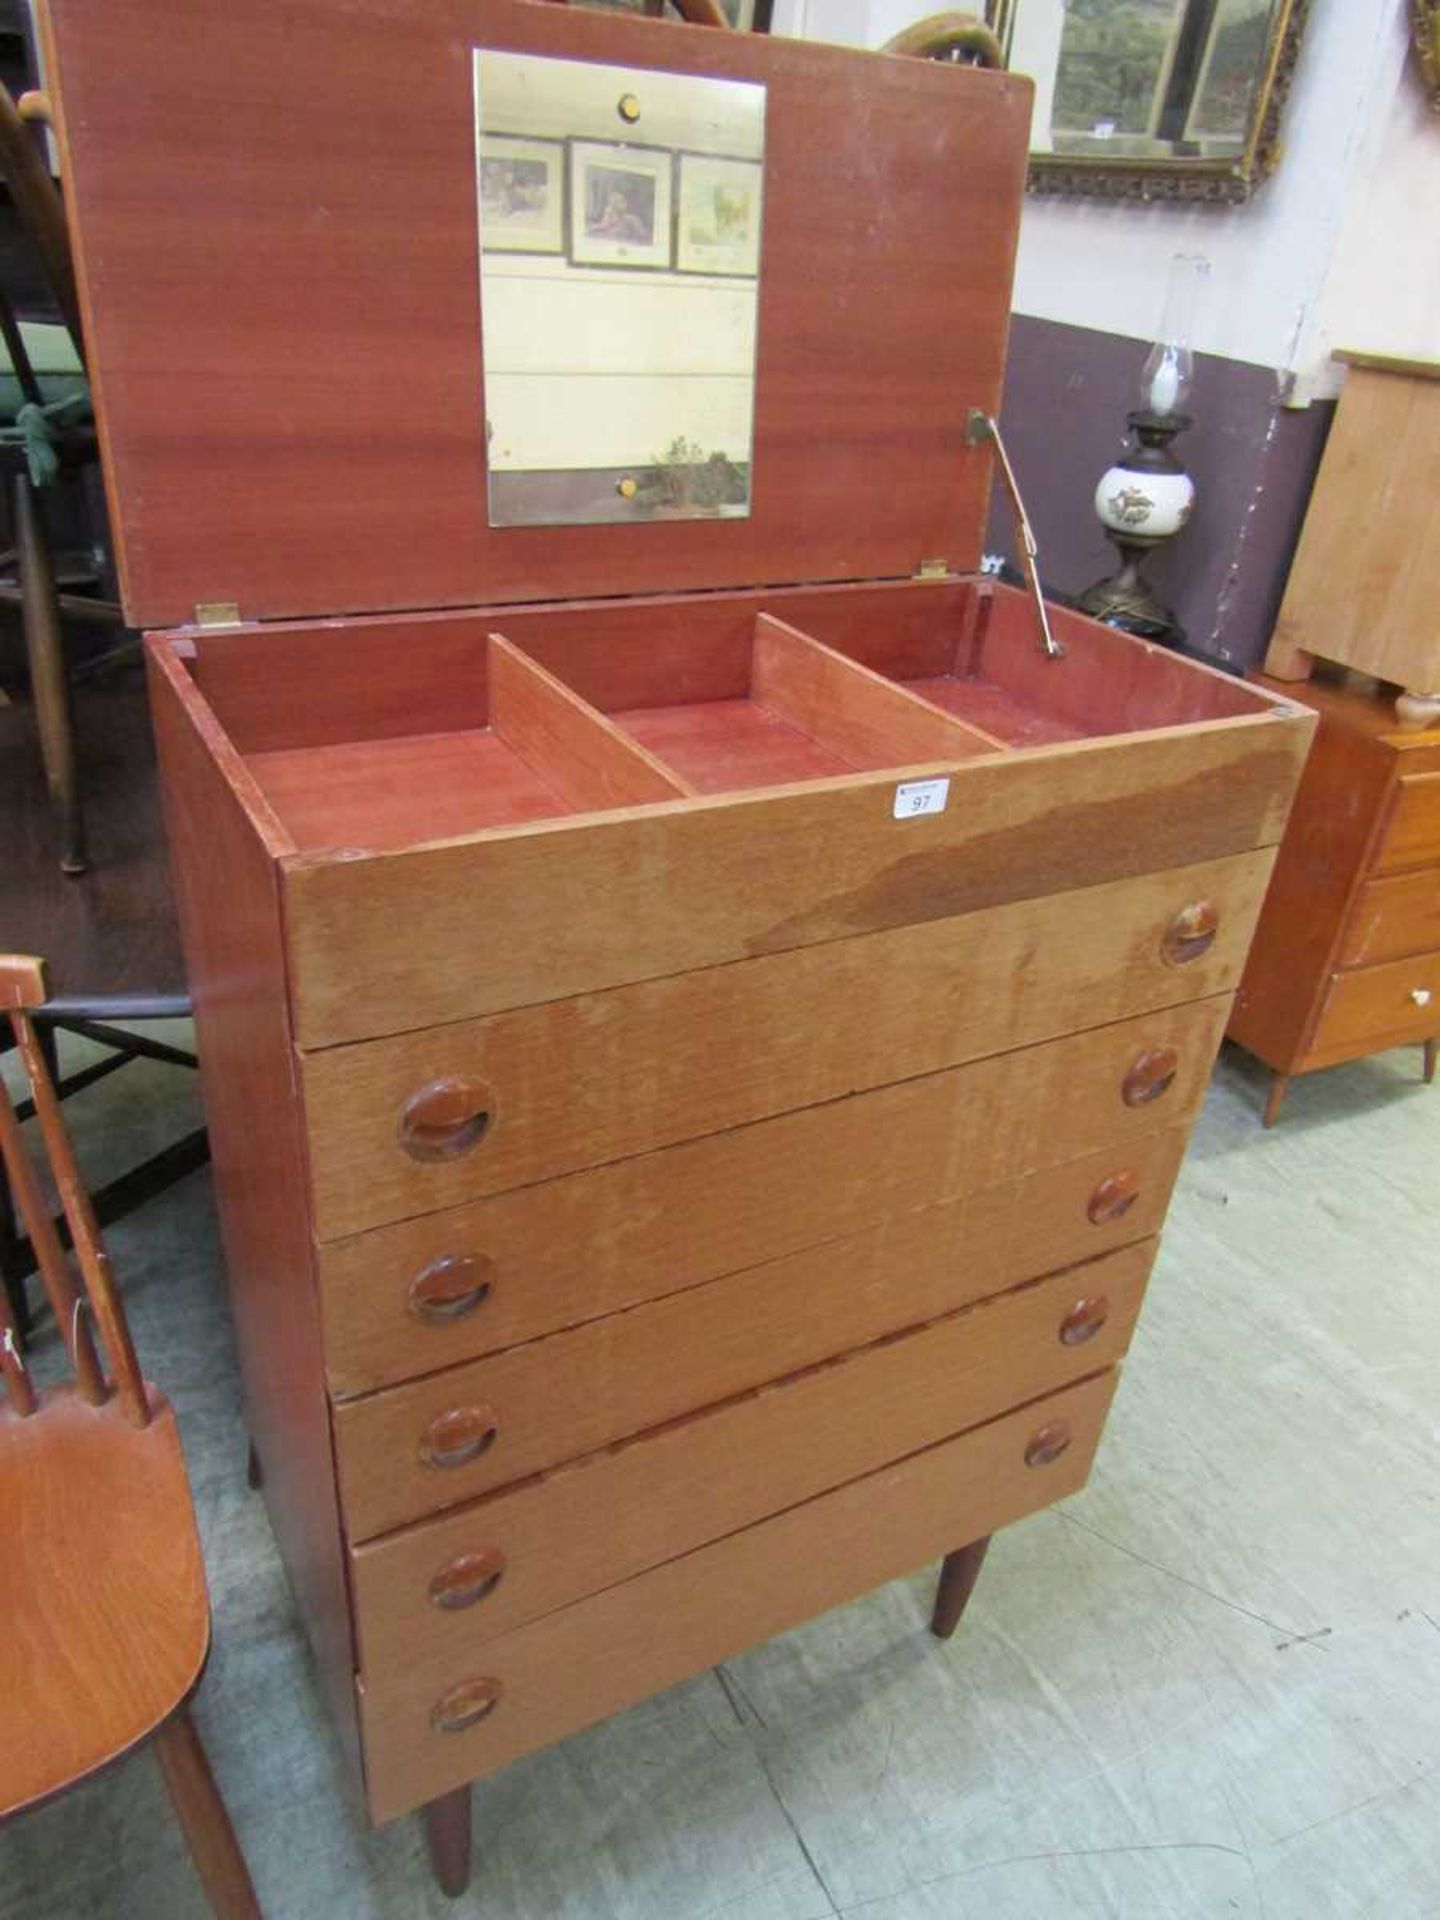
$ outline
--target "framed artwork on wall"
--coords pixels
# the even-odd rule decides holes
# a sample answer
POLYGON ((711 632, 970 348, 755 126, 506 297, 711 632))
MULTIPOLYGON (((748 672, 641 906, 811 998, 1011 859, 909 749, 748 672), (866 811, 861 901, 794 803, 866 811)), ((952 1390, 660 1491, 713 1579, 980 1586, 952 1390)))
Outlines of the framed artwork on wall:
MULTIPOLYGON (((741 31, 770 32, 774 0, 719 0, 719 4, 730 27, 741 31)), ((603 10, 626 12, 659 18, 676 18, 682 16, 672 0, 579 0, 579 4, 603 10)))
POLYGON ((681 154, 678 159, 679 179, 676 266, 680 272, 755 277, 759 271, 763 167, 752 161, 705 155, 681 154))
POLYGON ((1440 112, 1440 0, 1411 0, 1412 26, 1412 39, 1424 82, 1429 94, 1432 107, 1440 112))
POLYGON ((574 139, 570 143, 570 260, 577 265, 669 269, 672 259, 673 154, 668 150, 574 139))
POLYGON ((487 133, 479 139, 479 188, 481 245, 484 252, 561 254, 564 250, 564 145, 562 141, 487 133))
POLYGON ((480 250, 485 253, 564 253, 564 140, 533 140, 527 136, 489 132, 480 138, 480 250))

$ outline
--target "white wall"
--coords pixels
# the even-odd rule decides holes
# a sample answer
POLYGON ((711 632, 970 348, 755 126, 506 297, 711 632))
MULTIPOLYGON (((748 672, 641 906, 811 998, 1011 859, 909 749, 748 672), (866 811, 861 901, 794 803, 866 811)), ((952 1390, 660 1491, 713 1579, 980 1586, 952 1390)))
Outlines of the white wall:
POLYGON ((1390 68, 1375 91, 1370 133, 1353 174, 1340 233, 1315 330, 1315 351, 1346 347, 1388 352, 1410 358, 1440 359, 1440 117, 1431 109, 1398 34, 1392 36, 1390 68))
MULTIPOLYGON (((1278 171, 1245 206, 1236 208, 1029 198, 1023 217, 1014 306, 1020 313, 1142 339, 1150 337, 1159 321, 1171 256, 1178 251, 1205 253, 1214 265, 1194 344, 1201 350, 1293 374, 1296 400, 1334 390, 1329 355, 1333 344, 1440 357, 1440 120, 1428 114, 1408 56, 1408 0, 1314 0, 1283 125, 1284 150, 1278 171)), ((873 47, 934 8, 918 0, 778 0, 776 29, 873 47)))

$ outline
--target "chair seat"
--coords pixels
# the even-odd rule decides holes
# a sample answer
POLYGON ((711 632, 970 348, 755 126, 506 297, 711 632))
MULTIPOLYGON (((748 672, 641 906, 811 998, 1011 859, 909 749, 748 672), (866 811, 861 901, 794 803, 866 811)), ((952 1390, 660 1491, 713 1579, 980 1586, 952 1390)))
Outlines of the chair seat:
POLYGON ((155 1732, 200 1679, 209 1645, 209 1609, 197 1530, 173 1410, 155 1388, 146 1386, 156 1415, 143 1430, 128 1424, 116 1400, 91 1408, 70 1388, 51 1389, 29 1419, 0 1411, 0 1680, 7 1726, 19 1731, 0 1747, 0 1818, 27 1808, 119 1757, 155 1732))

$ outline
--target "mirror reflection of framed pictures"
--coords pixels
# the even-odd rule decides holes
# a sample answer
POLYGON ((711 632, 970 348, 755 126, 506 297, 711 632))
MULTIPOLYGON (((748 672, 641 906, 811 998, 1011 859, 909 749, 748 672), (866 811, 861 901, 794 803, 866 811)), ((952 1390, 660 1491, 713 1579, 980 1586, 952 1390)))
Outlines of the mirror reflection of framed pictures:
POLYGON ((562 254, 564 250, 564 143, 540 138, 490 134, 480 138, 479 183, 481 248, 485 252, 562 254))
POLYGON ((678 160, 677 269, 681 272, 755 277, 759 272, 763 167, 754 161, 682 153, 678 160))
POLYGON ((673 157, 671 151, 583 140, 570 141, 570 261, 578 265, 668 269, 671 263, 673 157))
MULTIPOLYGON (((719 0, 729 27, 743 31, 770 32, 774 0, 719 0)), ((665 0, 579 0, 580 5, 602 10, 626 12, 660 18, 678 19, 682 17, 674 5, 665 0)))

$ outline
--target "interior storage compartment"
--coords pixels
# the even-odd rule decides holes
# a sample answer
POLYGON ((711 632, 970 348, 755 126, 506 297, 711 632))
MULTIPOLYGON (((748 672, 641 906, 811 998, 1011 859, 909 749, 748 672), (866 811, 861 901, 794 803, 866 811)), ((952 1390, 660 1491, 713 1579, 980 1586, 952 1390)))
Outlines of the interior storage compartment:
POLYGON ((1028 749, 1269 711, 1271 702, 1249 688, 1084 617, 1053 610, 1064 658, 1043 654, 1028 597, 988 581, 954 579, 728 593, 255 626, 193 637, 190 671, 295 851, 389 850, 598 812, 845 777, 857 772, 955 765, 1028 749))
POLYGON ((630 736, 666 762, 695 793, 725 793, 933 761, 963 760, 996 750, 995 742, 772 614, 755 615, 745 689, 739 695, 690 683, 684 696, 617 709, 613 719, 630 736))
POLYGON ((1258 713, 1274 706, 1241 682, 1048 601, 1052 629, 1064 652, 1056 659, 1044 652, 1034 606, 1026 593, 994 581, 955 582, 938 590, 949 595, 944 618, 930 622, 923 645, 896 650, 873 625, 848 619, 844 608, 832 603, 806 607, 806 628, 821 640, 864 661, 967 724, 972 733, 1002 748, 1023 749, 1258 713))
POLYGON ((380 737, 265 748, 247 755, 249 768, 266 799, 300 849, 345 844, 384 848, 583 812, 683 797, 689 791, 636 741, 622 733, 499 635, 485 636, 486 707, 469 711, 465 688, 457 689, 458 725, 380 737))

